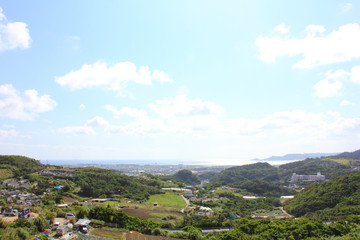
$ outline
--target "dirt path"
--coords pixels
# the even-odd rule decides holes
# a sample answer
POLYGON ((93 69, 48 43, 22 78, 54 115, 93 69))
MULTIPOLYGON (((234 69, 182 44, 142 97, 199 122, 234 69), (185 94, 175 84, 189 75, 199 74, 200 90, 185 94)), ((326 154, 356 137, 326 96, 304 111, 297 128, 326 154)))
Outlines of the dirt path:
POLYGON ((186 197, 185 199, 184 195, 181 195, 181 196, 186 203, 186 206, 182 209, 181 210, 181 211, 183 214, 188 207, 189 207, 190 203, 190 202, 186 197))

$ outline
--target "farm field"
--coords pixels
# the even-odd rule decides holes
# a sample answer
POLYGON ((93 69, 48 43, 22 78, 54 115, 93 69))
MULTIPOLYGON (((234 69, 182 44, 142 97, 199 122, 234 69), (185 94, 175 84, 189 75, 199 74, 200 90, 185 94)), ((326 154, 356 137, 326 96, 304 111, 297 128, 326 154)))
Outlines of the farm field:
POLYGON ((151 195, 149 200, 145 202, 141 202, 125 199, 121 199, 121 201, 109 201, 102 203, 95 203, 92 205, 99 205, 110 206, 121 210, 125 212, 130 216, 153 220, 153 221, 161 223, 166 222, 174 223, 178 223, 181 219, 183 214, 179 211, 187 205, 184 200, 179 193, 167 192, 164 194, 151 195), (158 204, 155 207, 154 203, 158 204))
POLYGON ((121 210, 125 212, 130 216, 137 217, 144 219, 149 219, 160 223, 165 222, 176 223, 182 219, 182 213, 175 211, 162 210, 161 208, 148 209, 136 208, 138 209, 132 208, 122 208, 121 210))
POLYGON ((149 200, 146 202, 153 205, 155 203, 156 203, 160 206, 164 206, 172 207, 180 209, 179 210, 185 207, 186 205, 185 201, 183 199, 178 193, 167 192, 164 194, 159 194, 150 196, 149 200))
POLYGON ((114 228, 95 228, 90 231, 91 236, 92 235, 93 235, 106 238, 117 239, 126 239, 122 237, 124 233, 122 230, 114 228))
POLYGON ((129 232, 124 232, 118 229, 110 228, 96 228, 91 231, 91 235, 93 235, 101 237, 114 239, 133 240, 160 240, 158 239, 167 240, 177 240, 177 238, 164 237, 160 236, 156 236, 146 235, 136 232, 131 231, 129 232))

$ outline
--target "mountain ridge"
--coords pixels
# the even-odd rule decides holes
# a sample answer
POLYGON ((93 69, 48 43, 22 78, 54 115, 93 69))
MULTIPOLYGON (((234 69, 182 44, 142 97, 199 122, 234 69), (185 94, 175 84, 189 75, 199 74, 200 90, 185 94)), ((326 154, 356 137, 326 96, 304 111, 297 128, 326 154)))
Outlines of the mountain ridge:
POLYGON ((282 156, 272 156, 267 158, 261 159, 257 159, 259 158, 252 159, 252 161, 269 161, 294 160, 303 160, 309 158, 314 158, 327 157, 337 155, 340 153, 289 153, 291 154, 286 154, 282 156))

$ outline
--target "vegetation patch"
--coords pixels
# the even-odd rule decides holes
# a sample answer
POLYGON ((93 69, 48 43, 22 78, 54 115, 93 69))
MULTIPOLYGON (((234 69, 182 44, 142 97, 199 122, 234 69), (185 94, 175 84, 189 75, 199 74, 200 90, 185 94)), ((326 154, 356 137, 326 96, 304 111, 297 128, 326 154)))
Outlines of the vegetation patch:
POLYGON ((91 235, 93 235, 107 238, 116 239, 124 239, 123 237, 124 231, 120 229, 114 228, 109 228, 105 227, 103 228, 95 228, 91 230, 91 235))
POLYGON ((150 196, 148 203, 152 204, 156 204, 155 203, 160 206, 168 206, 178 208, 180 209, 185 207, 186 205, 186 204, 183 198, 177 193, 168 192, 164 194, 158 194, 150 196))
POLYGON ((125 208, 123 208, 122 211, 123 211, 130 216, 141 218, 144 219, 148 219, 153 217, 149 214, 148 215, 148 211, 144 209, 125 208))
POLYGON ((0 179, 4 180, 5 179, 11 178, 13 175, 12 171, 9 169, 0 169, 0 179))

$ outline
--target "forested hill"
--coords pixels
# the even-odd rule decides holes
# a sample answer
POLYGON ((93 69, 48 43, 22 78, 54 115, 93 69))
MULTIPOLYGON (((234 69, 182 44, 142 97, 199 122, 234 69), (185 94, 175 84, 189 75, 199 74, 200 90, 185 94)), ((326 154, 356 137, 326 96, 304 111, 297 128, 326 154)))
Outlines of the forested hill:
POLYGON ((221 184, 228 184, 239 185, 249 180, 271 178, 273 176, 274 180, 278 180, 277 173, 278 175, 278 169, 272 166, 268 163, 256 163, 252 164, 234 167, 229 168, 222 171, 214 176, 211 180, 213 182, 217 182, 221 184))
POLYGON ((197 185, 200 184, 201 181, 199 177, 191 172, 190 170, 184 169, 179 171, 172 176, 173 179, 182 181, 186 183, 187 184, 193 185, 197 185))
POLYGON ((351 214, 360 215, 360 172, 357 172, 339 177, 331 181, 321 183, 313 184, 302 191, 293 199, 286 202, 285 209, 296 217, 302 216, 306 214, 309 216, 314 215, 323 218, 339 217, 351 214))
POLYGON ((360 160, 360 150, 356 150, 358 151, 350 152, 346 152, 333 156, 335 158, 348 158, 360 160))
POLYGON ((26 176, 31 173, 44 169, 44 165, 43 165, 37 160, 30 158, 22 156, 10 155, 0 155, 0 179, 3 179, 13 177, 17 177, 26 176))
POLYGON ((337 177, 348 173, 351 171, 351 167, 334 161, 329 158, 323 159, 315 158, 317 159, 308 159, 301 161, 294 162, 285 164, 279 166, 279 175, 281 175, 281 179, 285 180, 286 179, 290 179, 291 174, 294 173, 306 175, 313 174, 317 174, 317 172, 321 172, 321 174, 325 175, 327 179, 333 179, 337 177))
POLYGON ((77 176, 73 181, 82 189, 79 191, 79 195, 87 197, 100 197, 98 196, 110 197, 116 195, 129 198, 138 200, 147 199, 150 195, 160 193, 161 191, 161 182, 155 180, 144 178, 139 178, 116 173, 114 171, 105 169, 94 168, 88 167, 90 168, 79 168, 74 171, 77 176))
POLYGON ((68 193, 75 193, 84 197, 106 197, 119 196, 139 200, 147 199, 150 195, 159 193, 161 192, 162 182, 156 179, 139 178, 117 173, 111 170, 96 168, 64 168, 60 166, 44 165, 37 160, 22 156, 6 155, 0 155, 0 180, 4 180, 12 178, 22 178, 29 179, 32 185, 29 191, 37 194, 41 194, 47 190, 52 188, 57 185, 63 185, 68 193))
POLYGON ((352 160, 360 154, 360 150, 353 152, 340 154, 333 157, 321 158, 311 158, 300 161, 293 162, 281 165, 277 167, 272 166, 268 163, 262 162, 246 165, 233 167, 226 169, 214 175, 211 179, 212 184, 217 185, 224 185, 226 184, 235 186, 239 186, 245 183, 246 181, 258 179, 271 183, 285 183, 289 181, 293 172, 294 173, 305 175, 313 175, 319 172, 327 177, 325 179, 333 179, 339 176, 347 174, 351 172, 355 164, 349 164, 349 162, 353 163, 359 160, 352 160))

